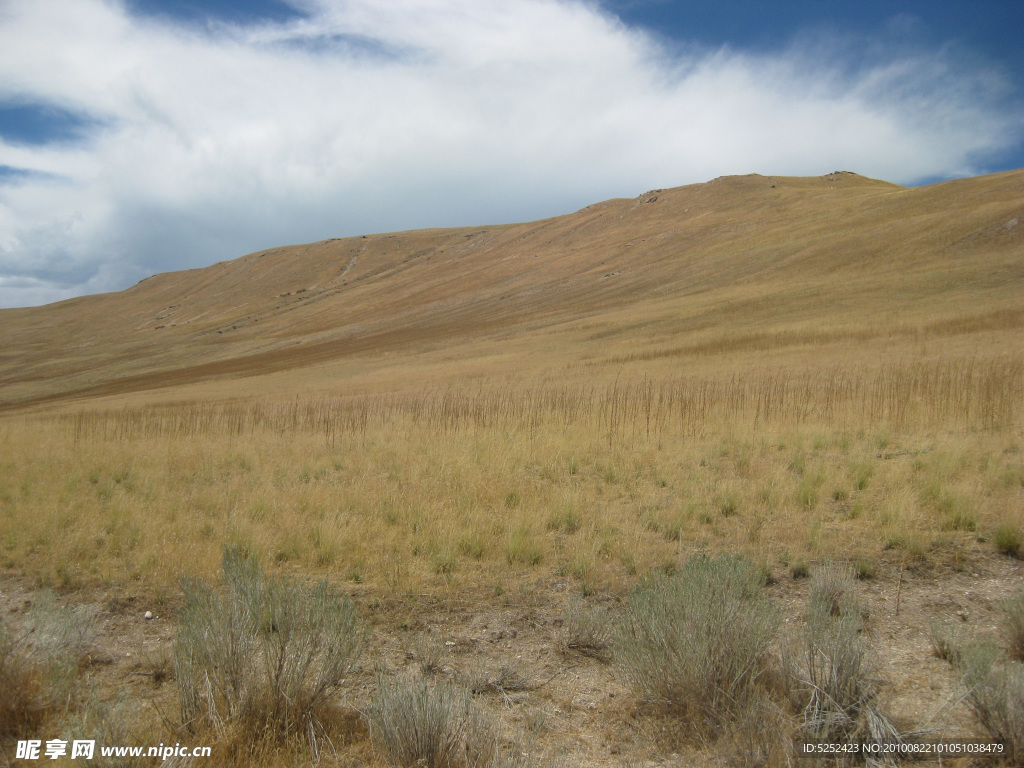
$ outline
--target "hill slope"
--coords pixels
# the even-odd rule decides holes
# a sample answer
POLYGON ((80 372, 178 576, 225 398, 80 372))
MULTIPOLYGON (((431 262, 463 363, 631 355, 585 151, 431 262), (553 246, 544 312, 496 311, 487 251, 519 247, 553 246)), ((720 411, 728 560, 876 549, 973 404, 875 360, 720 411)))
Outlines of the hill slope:
POLYGON ((0 311, 0 408, 11 409, 63 399, 144 391, 220 379, 232 380, 327 365, 392 366, 400 357, 442 350, 436 362, 504 354, 479 368, 490 373, 548 370, 573 363, 594 366, 656 361, 743 348, 793 347, 804 340, 865 340, 935 333, 956 336, 980 332, 1004 333, 1006 345, 1019 350, 1024 301, 1024 170, 907 189, 843 172, 815 178, 734 177, 595 204, 573 214, 532 223, 371 235, 268 250, 201 269, 156 275, 123 292, 79 298, 43 307, 0 311))

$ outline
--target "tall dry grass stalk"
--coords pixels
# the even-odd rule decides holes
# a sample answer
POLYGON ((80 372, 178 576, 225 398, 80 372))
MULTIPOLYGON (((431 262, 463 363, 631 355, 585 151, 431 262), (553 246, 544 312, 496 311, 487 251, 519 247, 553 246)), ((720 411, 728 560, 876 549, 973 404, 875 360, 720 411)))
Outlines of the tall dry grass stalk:
POLYGON ((676 562, 696 550, 736 550, 788 565, 847 554, 869 558, 894 547, 919 560, 967 539, 1023 524, 1016 501, 1024 471, 1014 431, 1020 426, 1021 364, 1015 357, 886 367, 876 370, 837 369, 827 374, 752 371, 720 378, 620 379, 603 385, 499 384, 350 397, 182 403, 1 418, 0 564, 60 589, 89 584, 142 584, 171 596, 185 567, 208 578, 216 573, 225 543, 256 554, 270 568, 293 567, 398 593, 470 584, 499 592, 529 573, 555 572, 589 588, 629 584, 649 569, 676 562), (856 553, 835 551, 852 539, 864 542, 856 553))
POLYGON ((605 433, 610 441, 676 434, 694 435, 726 423, 739 428, 794 427, 825 424, 840 429, 871 427, 898 430, 944 427, 969 430, 1008 428, 1020 423, 1024 401, 1024 357, 1009 357, 887 365, 876 371, 836 367, 824 372, 752 371, 721 378, 684 377, 661 380, 616 380, 607 386, 546 384, 437 388, 410 393, 295 399, 281 402, 185 403, 107 410, 80 411, 55 417, 74 442, 133 440, 143 438, 186 438, 201 435, 247 436, 267 431, 286 433, 297 431, 319 434, 330 443, 345 433, 363 433, 375 427, 408 423, 443 432, 473 429, 540 430, 579 425, 605 433))

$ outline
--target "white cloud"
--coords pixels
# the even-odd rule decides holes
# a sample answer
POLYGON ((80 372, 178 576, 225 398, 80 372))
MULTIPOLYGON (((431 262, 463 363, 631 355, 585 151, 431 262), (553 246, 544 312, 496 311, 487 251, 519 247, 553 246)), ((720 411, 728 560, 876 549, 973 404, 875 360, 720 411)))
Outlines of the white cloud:
POLYGON ((734 173, 818 174, 841 168, 902 183, 975 172, 986 157, 1019 139, 1020 119, 1000 105, 999 79, 976 67, 956 67, 943 51, 877 52, 855 64, 834 47, 797 43, 782 52, 757 55, 728 50, 670 51, 648 34, 626 27, 594 4, 556 0, 506 0, 498 4, 456 0, 304 0, 305 18, 277 24, 189 26, 132 15, 114 0, 0 0, 0 99, 52 104, 96 119, 102 127, 85 142, 22 147, 0 142, 0 165, 39 172, 0 180, 0 306, 17 306, 125 286, 153 272, 198 266, 275 245, 404 228, 524 220, 562 213, 602 199, 734 173))

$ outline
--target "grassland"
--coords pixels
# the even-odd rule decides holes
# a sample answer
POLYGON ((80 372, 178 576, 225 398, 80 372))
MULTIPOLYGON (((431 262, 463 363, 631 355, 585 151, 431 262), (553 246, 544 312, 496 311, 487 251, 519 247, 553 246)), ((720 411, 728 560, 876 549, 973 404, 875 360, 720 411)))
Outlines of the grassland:
POLYGON ((525 576, 558 572, 578 580, 583 589, 621 589, 634 577, 697 549, 734 549, 774 564, 849 556, 873 558, 893 546, 920 560, 932 549, 954 555, 1006 525, 1019 526, 1024 464, 1012 428, 1021 413, 1020 358, 883 368, 873 375, 840 370, 809 379, 778 372, 738 375, 725 380, 619 381, 606 387, 511 386, 355 398, 154 406, 5 420, 0 436, 6 450, 0 492, 6 509, 2 565, 62 589, 145 581, 170 593, 186 572, 212 575, 227 541, 272 562, 397 593, 487 584, 500 594, 525 576))
MULTIPOLYGON (((960 674, 933 656, 927 630, 954 610, 972 634, 989 629, 1019 576, 1024 532, 1024 304, 1023 173, 1018 172, 909 190, 843 173, 812 179, 733 178, 596 205, 567 217, 529 225, 382 235, 267 252, 203 270, 155 277, 126 292, 0 314, 0 331, 14 341, 0 357, 0 576, 14 626, 23 620, 19 603, 53 589, 64 603, 93 605, 136 646, 107 637, 117 651, 102 665, 82 663, 81 678, 99 686, 47 721, 52 732, 89 717, 112 722, 117 689, 165 714, 178 694, 166 659, 183 605, 182 577, 218 581, 225 548, 255 558, 273 578, 326 581, 354 599, 374 636, 345 700, 357 709, 335 712, 332 754, 296 741, 259 753, 263 762, 384 765, 399 743, 374 736, 404 672, 462 682, 496 724, 491 740, 544 764, 639 765, 675 754, 680 765, 753 760, 738 741, 765 738, 746 726, 713 738, 631 690, 605 641, 567 640, 561 626, 593 626, 599 608, 618 622, 637 583, 680 571, 694 554, 739 554, 755 565, 788 623, 802 625, 809 594, 802 577, 843 562, 856 573, 867 619, 853 631, 871 639, 889 679, 871 687, 917 724, 943 695, 955 701, 960 674), (133 678, 140 673, 162 684, 151 690, 133 678), (148 624, 137 616, 146 607, 161 617, 148 624)), ((756 719, 780 733, 797 733, 803 705, 780 684, 763 695, 756 719)), ((184 738, 169 718, 135 713, 125 733, 153 742, 184 738)), ((236 742, 216 729, 202 735, 221 747, 219 762, 245 764, 236 742)), ((942 733, 984 734, 963 704, 942 733)), ((477 720, 461 714, 459 750, 477 749, 477 720)), ((450 706, 466 708, 463 693, 447 692, 450 706)), ((774 746, 756 759, 776 764, 774 746)))

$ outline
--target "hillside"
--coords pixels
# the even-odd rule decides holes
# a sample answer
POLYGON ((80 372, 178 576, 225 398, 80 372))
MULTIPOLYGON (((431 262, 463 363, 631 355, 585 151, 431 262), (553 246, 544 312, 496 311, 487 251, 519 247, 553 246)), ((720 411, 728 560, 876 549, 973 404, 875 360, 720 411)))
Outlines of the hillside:
POLYGON ((1005 342, 1020 349, 1024 300, 1024 170, 906 189, 843 171, 816 178, 742 176, 607 201, 565 216, 524 224, 369 235, 266 250, 201 269, 155 275, 122 292, 83 297, 37 308, 0 310, 0 408, 11 409, 61 398, 142 392, 188 384, 334 366, 339 375, 361 371, 347 386, 382 386, 372 371, 405 355, 435 355, 434 362, 490 357, 477 368, 488 375, 605 362, 618 365, 742 348, 795 347, 803 342, 881 337, 1010 332, 1005 342))
POLYGON ((733 177, 596 204, 572 214, 533 223, 372 235, 273 249, 192 271, 156 275, 125 291, 0 314, 0 616, 12 629, 0 676, 26 702, 23 729, 0 732, 0 754, 25 738, 78 739, 93 718, 122 744, 210 744, 210 766, 392 766, 373 720, 390 685, 407 701, 458 695, 475 720, 447 726, 471 766, 793 766, 801 738, 865 745, 892 736, 1007 746, 1015 766, 1024 750, 1018 693, 1024 682, 1024 259, 1024 170, 909 189, 843 172, 817 178, 733 177), (346 615, 366 629, 363 654, 318 708, 294 720, 289 710, 227 707, 232 688, 220 670, 249 669, 254 700, 275 701, 261 671, 327 668, 300 649, 358 637, 346 615), (35 644, 56 626, 90 627, 65 649, 60 689, 35 644), (208 648, 241 649, 245 662, 218 661, 208 648), (253 662, 255 649, 271 650, 277 662, 253 662), (744 683, 737 695, 719 696, 730 679, 744 683))

